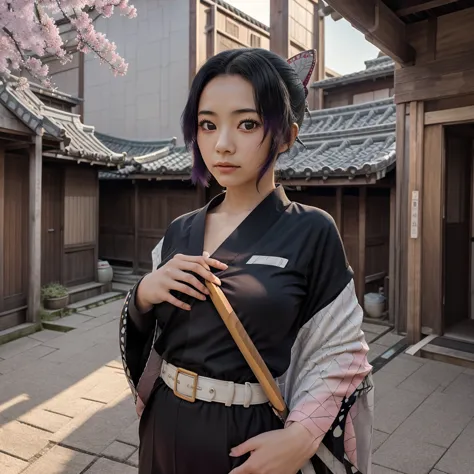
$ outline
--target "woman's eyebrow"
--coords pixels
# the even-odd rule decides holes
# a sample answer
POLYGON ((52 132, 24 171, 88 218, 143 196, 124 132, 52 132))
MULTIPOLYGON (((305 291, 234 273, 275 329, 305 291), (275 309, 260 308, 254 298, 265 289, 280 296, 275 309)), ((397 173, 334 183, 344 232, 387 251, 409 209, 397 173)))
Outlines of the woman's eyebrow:
MULTIPOLYGON (((233 116, 234 115, 238 115, 246 113, 258 113, 255 109, 251 108, 242 108, 244 109, 239 109, 232 111, 233 116)), ((215 112, 208 110, 203 110, 199 111, 198 115, 204 115, 217 116, 216 112, 215 112)))

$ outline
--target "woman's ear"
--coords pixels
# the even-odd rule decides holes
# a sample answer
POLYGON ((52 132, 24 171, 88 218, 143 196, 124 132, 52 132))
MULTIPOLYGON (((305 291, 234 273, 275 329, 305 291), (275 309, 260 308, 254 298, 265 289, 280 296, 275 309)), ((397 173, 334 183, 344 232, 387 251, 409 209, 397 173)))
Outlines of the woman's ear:
POLYGON ((297 123, 293 123, 291 126, 290 133, 290 141, 281 145, 279 149, 279 153, 283 153, 289 151, 290 149, 294 144, 299 132, 299 127, 297 123))

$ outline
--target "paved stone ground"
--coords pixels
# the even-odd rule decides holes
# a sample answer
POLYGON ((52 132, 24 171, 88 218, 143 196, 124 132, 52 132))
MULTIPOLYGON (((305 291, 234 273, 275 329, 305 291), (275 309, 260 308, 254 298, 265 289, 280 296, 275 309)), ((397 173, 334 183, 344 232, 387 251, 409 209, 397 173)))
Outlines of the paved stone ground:
MULTIPOLYGON (((118 321, 122 300, 62 319, 60 323, 77 328, 69 332, 43 331, 0 347, 0 474, 137 474, 138 423, 118 354, 118 321)), ((474 371, 454 366, 400 355, 375 374, 376 391, 375 445, 373 474, 465 474, 474 473, 474 451, 471 446, 474 435, 474 371)), ((385 328, 367 323, 365 328, 373 359, 399 340, 397 335, 383 334, 385 328)))

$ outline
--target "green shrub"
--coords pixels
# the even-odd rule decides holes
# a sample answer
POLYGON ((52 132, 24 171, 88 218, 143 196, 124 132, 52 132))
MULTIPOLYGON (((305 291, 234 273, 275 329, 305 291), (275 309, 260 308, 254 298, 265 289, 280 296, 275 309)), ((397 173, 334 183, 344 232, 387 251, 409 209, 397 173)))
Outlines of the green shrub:
POLYGON ((68 291, 66 287, 58 283, 50 283, 42 287, 41 292, 41 299, 44 300, 63 297, 67 295, 68 291))

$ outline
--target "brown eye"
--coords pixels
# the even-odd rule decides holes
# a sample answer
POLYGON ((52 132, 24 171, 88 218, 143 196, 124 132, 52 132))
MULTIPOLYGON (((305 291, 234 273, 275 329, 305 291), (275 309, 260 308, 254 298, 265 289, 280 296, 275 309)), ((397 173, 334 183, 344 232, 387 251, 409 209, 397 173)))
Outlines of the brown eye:
POLYGON ((212 131, 216 130, 216 125, 211 122, 207 120, 206 120, 199 122, 199 125, 203 130, 208 131, 212 131))
POLYGON ((258 122, 257 122, 253 120, 244 120, 246 121, 242 121, 239 125, 239 128, 243 128, 242 129, 247 131, 251 131, 255 129, 259 126, 258 122))

